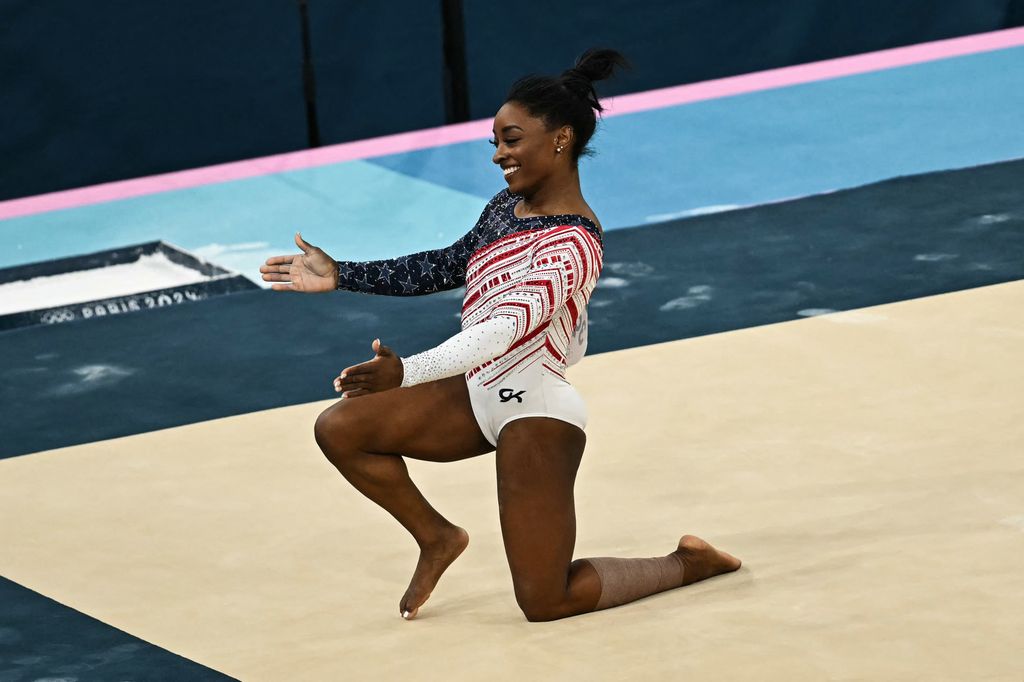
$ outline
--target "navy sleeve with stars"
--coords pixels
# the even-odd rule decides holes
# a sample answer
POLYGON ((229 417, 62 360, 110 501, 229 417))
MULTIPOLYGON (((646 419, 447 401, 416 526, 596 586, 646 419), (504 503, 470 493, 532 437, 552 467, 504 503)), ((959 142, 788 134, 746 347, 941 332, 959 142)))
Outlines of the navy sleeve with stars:
POLYGON ((391 259, 361 262, 338 261, 338 281, 337 288, 370 294, 400 296, 424 295, 457 288, 465 284, 466 268, 476 242, 474 230, 449 247, 426 251, 391 259))
POLYGON ((491 209, 492 200, 488 204, 476 225, 465 235, 449 247, 421 252, 396 258, 362 262, 338 261, 338 274, 337 289, 347 290, 370 294, 397 296, 411 296, 424 295, 458 288, 465 284, 467 264, 472 254, 486 242, 483 226, 486 217, 491 209))

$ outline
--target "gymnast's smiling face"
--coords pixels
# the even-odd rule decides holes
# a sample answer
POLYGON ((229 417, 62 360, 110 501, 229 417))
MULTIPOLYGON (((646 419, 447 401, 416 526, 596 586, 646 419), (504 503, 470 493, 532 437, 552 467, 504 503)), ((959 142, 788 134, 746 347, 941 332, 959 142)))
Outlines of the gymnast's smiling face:
POLYGON ((500 167, 511 191, 528 196, 532 194, 559 172, 563 172, 569 168, 572 128, 568 126, 549 130, 543 118, 532 116, 526 108, 514 101, 508 101, 500 108, 494 119, 493 137, 491 142, 496 148, 492 161, 500 167), (555 151, 559 146, 563 147, 561 152, 555 151))

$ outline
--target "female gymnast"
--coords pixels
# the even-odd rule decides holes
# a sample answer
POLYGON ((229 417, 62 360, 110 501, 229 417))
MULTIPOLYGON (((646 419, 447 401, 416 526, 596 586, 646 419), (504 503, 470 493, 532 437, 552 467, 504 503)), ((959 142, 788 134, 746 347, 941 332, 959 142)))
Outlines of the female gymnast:
POLYGON ((433 349, 401 359, 377 338, 372 360, 344 369, 333 383, 343 399, 323 412, 315 424, 315 438, 326 457, 355 488, 393 515, 412 534, 421 549, 417 566, 398 607, 402 618, 413 619, 445 570, 468 546, 468 533, 435 511, 410 479, 403 457, 446 463, 495 451, 501 529, 517 601, 528 621, 546 621, 608 608, 740 568, 740 561, 692 535, 683 536, 672 553, 651 559, 572 558, 575 540, 574 482, 585 444, 586 407, 565 376, 565 369, 583 356, 587 340, 587 304, 601 271, 603 230, 581 193, 577 162, 594 132, 600 104, 592 83, 609 77, 625 60, 616 50, 588 50, 560 77, 529 76, 516 82, 494 118, 493 163, 500 167, 508 186, 489 201, 475 226, 452 246, 393 259, 367 262, 336 261, 295 235, 301 254, 269 258, 260 270, 276 291, 322 292, 340 289, 383 295, 421 295, 466 286, 460 333, 433 349))

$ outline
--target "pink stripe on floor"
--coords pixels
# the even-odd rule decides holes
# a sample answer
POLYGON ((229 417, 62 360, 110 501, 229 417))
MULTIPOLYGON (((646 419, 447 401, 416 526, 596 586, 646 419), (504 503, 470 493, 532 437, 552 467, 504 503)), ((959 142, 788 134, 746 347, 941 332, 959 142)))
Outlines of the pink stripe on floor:
MULTIPOLYGON (((463 123, 241 161, 109 183, 0 202, 0 220, 168 191, 417 150, 482 139, 490 135, 491 119, 463 123)), ((604 100, 606 116, 614 116, 858 74, 1024 45, 1024 28, 1016 28, 875 52, 615 97, 604 100)))
POLYGON ((608 99, 606 115, 619 115, 742 94, 906 66, 914 64, 1024 45, 1024 27, 926 43, 777 69, 621 96, 608 99))

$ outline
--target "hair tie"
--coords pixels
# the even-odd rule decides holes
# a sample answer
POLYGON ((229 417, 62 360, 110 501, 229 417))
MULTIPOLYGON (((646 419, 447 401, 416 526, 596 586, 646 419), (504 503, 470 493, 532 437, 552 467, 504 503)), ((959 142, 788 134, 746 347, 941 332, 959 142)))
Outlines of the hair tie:
POLYGON ((580 98, 592 104, 597 101, 597 96, 592 81, 586 74, 575 68, 571 68, 563 73, 561 79, 564 86, 580 98))

